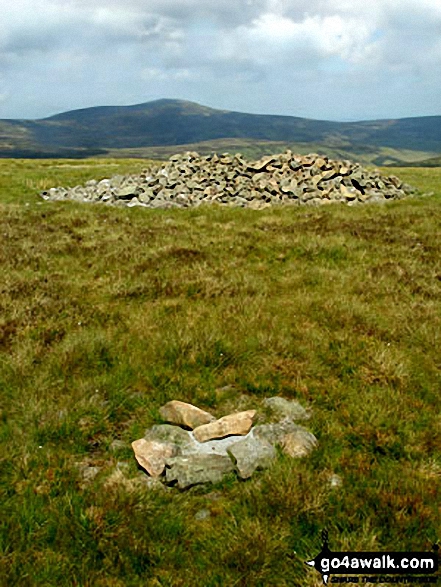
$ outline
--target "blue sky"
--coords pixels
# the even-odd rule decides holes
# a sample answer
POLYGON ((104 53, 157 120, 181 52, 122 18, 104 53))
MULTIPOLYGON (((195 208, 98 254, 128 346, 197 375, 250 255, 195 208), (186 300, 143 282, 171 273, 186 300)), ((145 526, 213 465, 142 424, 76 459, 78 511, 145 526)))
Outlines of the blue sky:
POLYGON ((282 114, 329 120, 353 120, 441 114, 441 0, 53 0, 0 0, 0 118, 38 118, 68 110, 97 105, 127 105, 163 98, 187 99, 217 108, 257 113, 282 114))

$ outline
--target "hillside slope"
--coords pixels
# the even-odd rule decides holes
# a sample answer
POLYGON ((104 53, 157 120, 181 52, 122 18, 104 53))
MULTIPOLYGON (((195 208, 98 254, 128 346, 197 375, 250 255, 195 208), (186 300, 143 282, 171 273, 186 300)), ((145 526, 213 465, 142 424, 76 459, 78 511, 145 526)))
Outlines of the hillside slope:
POLYGON ((291 116, 259 115, 213 109, 186 101, 165 99, 132 106, 94 107, 67 112, 39 120, 0 120, 0 154, 14 156, 15 151, 24 150, 37 153, 58 152, 62 155, 64 151, 86 154, 113 149, 121 149, 176 145, 223 139, 240 139, 324 144, 334 148, 344 148, 350 151, 369 146, 376 148, 385 147, 421 151, 434 155, 441 152, 441 116, 345 123, 307 119, 291 116))

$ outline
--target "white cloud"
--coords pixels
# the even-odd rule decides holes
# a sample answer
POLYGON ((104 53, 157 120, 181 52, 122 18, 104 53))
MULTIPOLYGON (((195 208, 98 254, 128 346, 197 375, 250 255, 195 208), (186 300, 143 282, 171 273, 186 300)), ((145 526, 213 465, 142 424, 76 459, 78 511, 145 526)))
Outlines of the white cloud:
POLYGON ((420 108, 421 113, 437 113, 432 91, 441 95, 441 83, 433 73, 441 70, 441 0, 225 0, 218 2, 209 0, 82 0, 0 0, 0 67, 3 73, 2 94, 7 94, 0 107, 0 116, 30 116, 100 103, 124 103, 128 99, 139 102, 162 96, 188 98, 227 108, 296 114, 296 108, 307 108, 301 114, 315 117, 356 116, 355 111, 363 110, 391 116, 420 108), (392 100, 384 87, 400 88, 404 82, 410 90, 392 100), (310 98, 319 91, 327 97, 310 98))
POLYGON ((248 45, 248 55, 256 54, 257 59, 295 59, 300 55, 310 55, 319 60, 334 56, 338 56, 351 62, 355 62, 362 59, 365 54, 369 52, 370 44, 369 40, 374 31, 372 27, 362 22, 351 19, 344 20, 340 15, 324 16, 306 16, 302 21, 296 21, 288 17, 270 13, 262 15, 247 27, 243 27, 237 31, 237 37, 248 45))
POLYGON ((197 72, 192 71, 189 69, 176 69, 172 70, 162 69, 153 67, 149 67, 142 70, 142 77, 147 81, 181 81, 194 80, 199 78, 197 72))

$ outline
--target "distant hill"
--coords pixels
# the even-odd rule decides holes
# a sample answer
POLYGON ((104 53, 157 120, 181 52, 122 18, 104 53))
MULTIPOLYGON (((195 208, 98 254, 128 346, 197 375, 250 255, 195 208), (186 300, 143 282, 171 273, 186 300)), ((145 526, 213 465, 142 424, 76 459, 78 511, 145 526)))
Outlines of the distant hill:
POLYGON ((165 99, 132 106, 94 107, 67 112, 39 120, 0 120, 0 157, 43 157, 47 156, 82 157, 109 153, 118 154, 118 150, 135 150, 176 146, 201 143, 232 142, 240 148, 241 142, 249 146, 253 142, 260 144, 263 150, 267 141, 269 151, 282 144, 315 145, 325 150, 342 151, 351 155, 370 153, 369 157, 376 165, 434 158, 441 152, 441 116, 343 123, 308 119, 290 116, 258 115, 213 109, 186 101, 165 99), (404 157, 401 151, 408 151, 404 157))
POLYGON ((434 157, 427 159, 416 161, 414 161, 407 163, 407 166, 416 167, 441 167, 441 156, 436 156, 438 157, 434 157))

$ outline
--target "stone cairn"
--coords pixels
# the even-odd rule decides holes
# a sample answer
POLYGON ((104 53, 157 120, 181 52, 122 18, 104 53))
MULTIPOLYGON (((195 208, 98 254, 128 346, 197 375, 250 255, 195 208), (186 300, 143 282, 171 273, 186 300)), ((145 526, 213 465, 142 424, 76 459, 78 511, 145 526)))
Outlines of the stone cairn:
POLYGON ((138 463, 152 478, 159 479, 169 485, 175 485, 182 490, 201 483, 218 483, 226 474, 235 473, 241 479, 249 479, 256 470, 268 468, 277 456, 277 446, 286 454, 293 458, 307 456, 317 444, 317 438, 309 431, 293 421, 309 418, 309 413, 297 401, 289 401, 280 397, 265 399, 264 405, 278 418, 277 422, 253 426, 256 416, 256 410, 243 411, 225 416, 219 419, 193 405, 175 400, 169 402, 159 409, 161 416, 168 424, 155 425, 146 431, 145 437, 131 443, 138 463))
POLYGON ((319 205, 337 203, 352 205, 403 198, 415 193, 415 189, 403 183, 395 176, 383 177, 378 170, 367 170, 357 163, 334 160, 314 154, 303 156, 288 151, 282 154, 263 157, 257 161, 248 161, 240 153, 233 156, 226 153, 220 156, 215 154, 203 157, 195 152, 173 155, 165 164, 154 166, 138 175, 123 176, 118 175, 108 179, 88 181, 85 185, 71 188, 58 187, 41 192, 40 196, 46 200, 71 200, 119 206, 157 208, 175 208, 196 207, 204 203, 215 203, 222 206, 245 207, 260 209, 275 205, 319 205))

